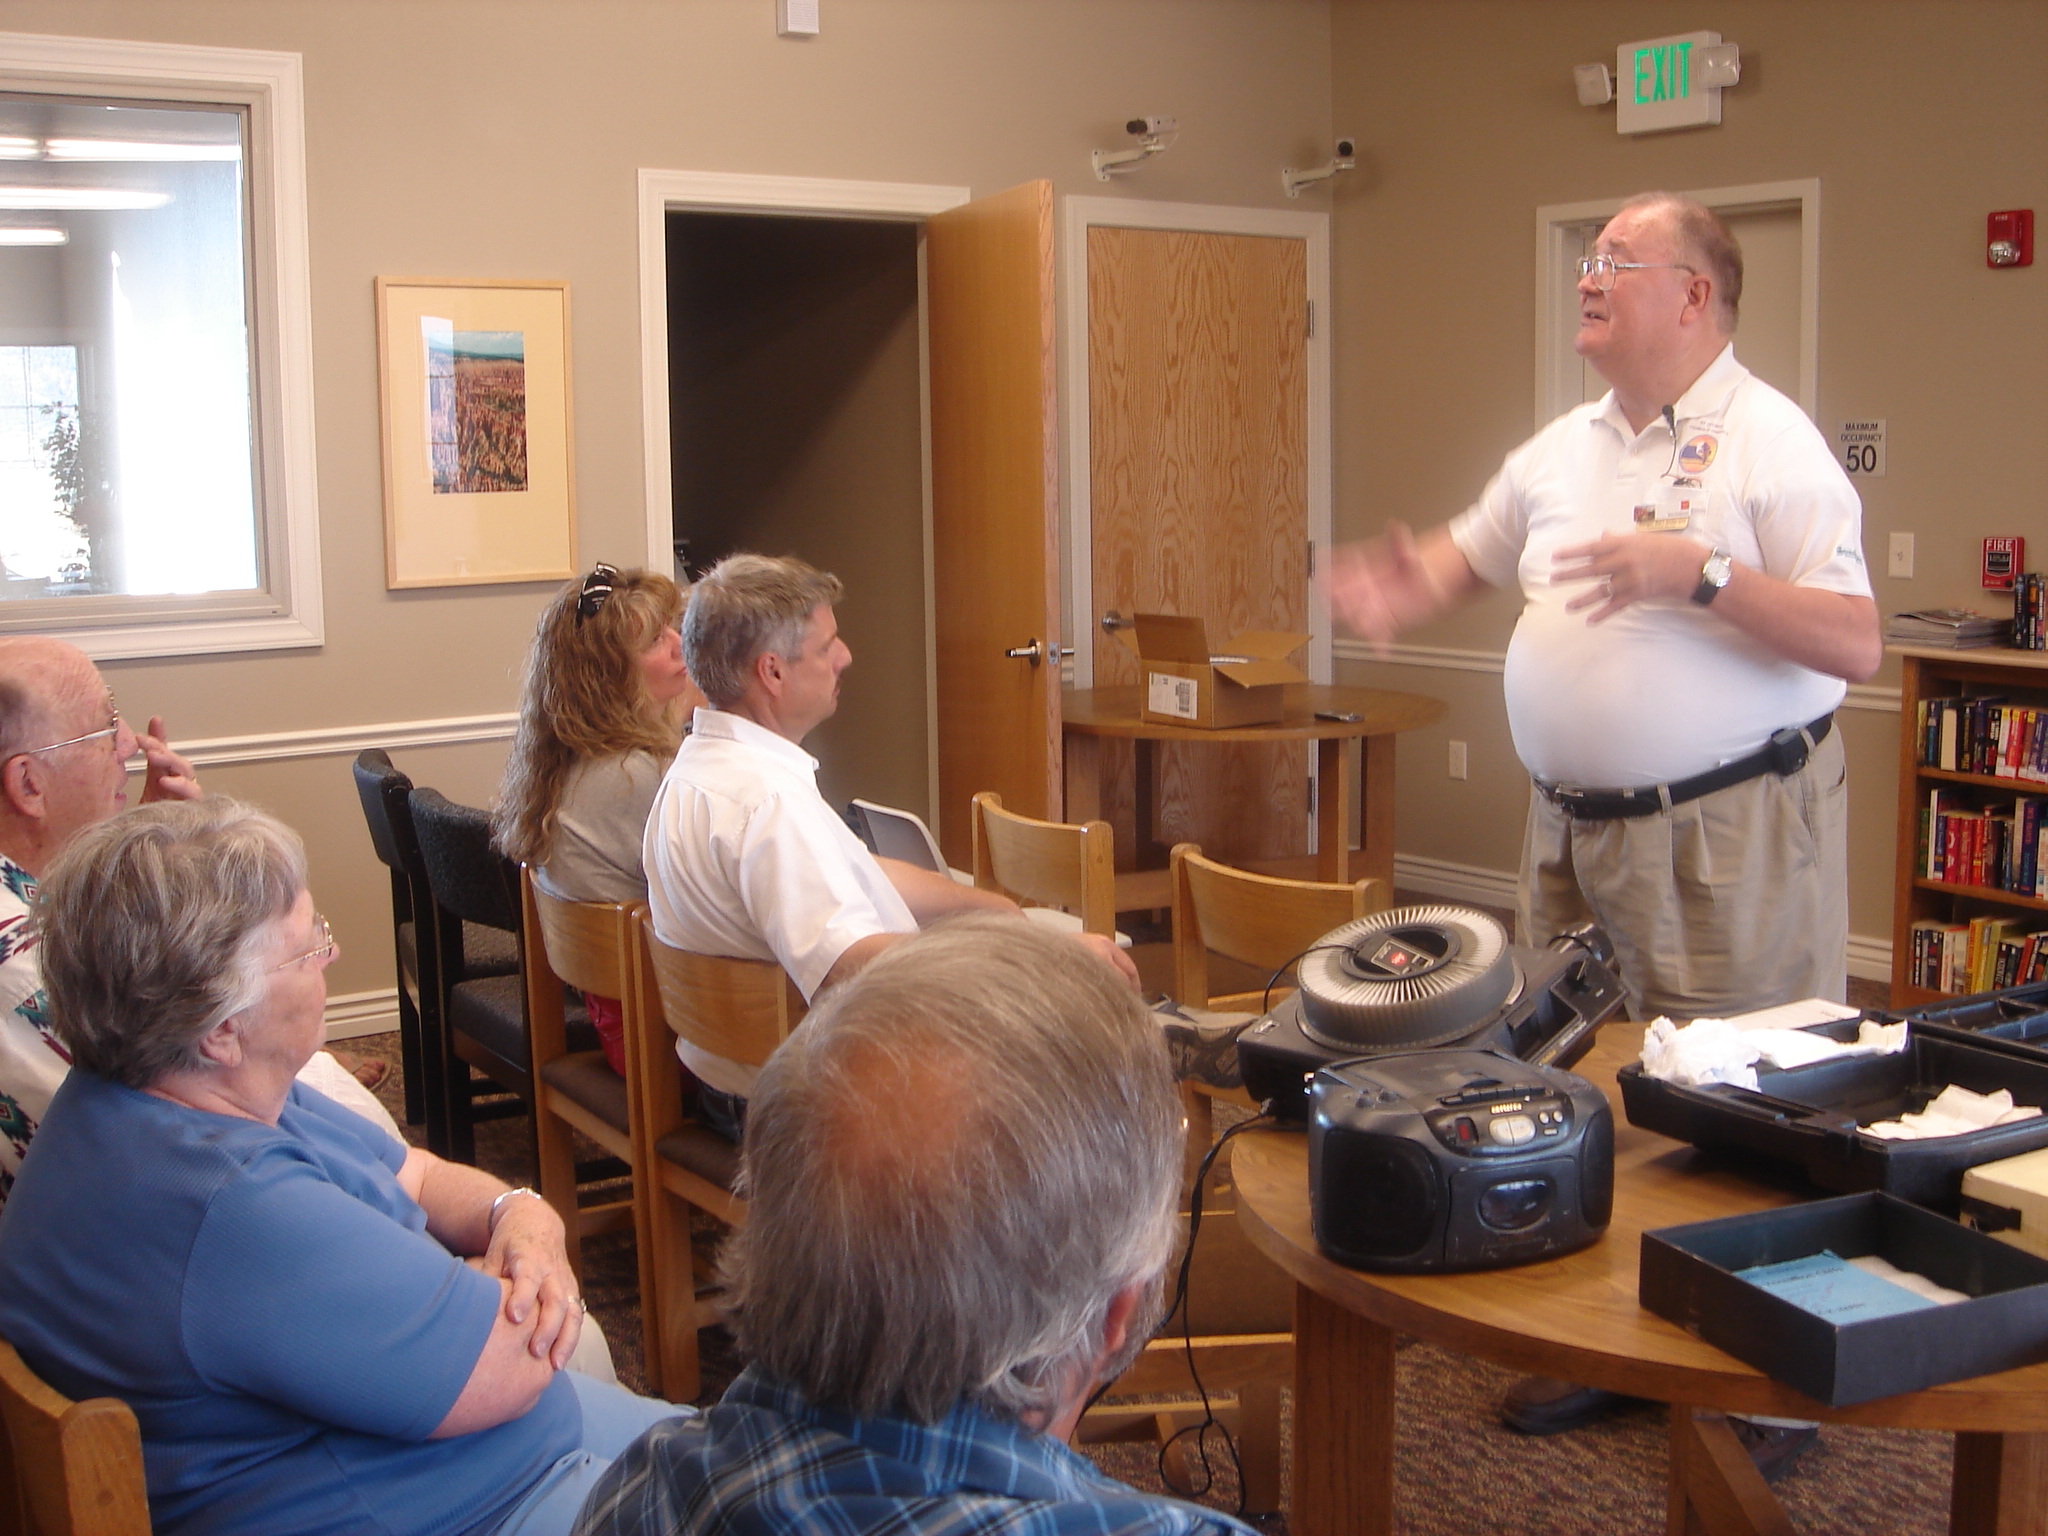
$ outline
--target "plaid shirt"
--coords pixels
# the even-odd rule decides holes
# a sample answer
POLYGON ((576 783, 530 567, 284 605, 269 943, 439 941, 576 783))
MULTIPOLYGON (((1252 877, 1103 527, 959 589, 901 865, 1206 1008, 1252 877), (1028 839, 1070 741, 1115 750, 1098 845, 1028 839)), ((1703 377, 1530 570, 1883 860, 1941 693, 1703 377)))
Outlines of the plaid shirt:
POLYGON ((1006 1536, 1249 1536, 1249 1528, 1219 1512, 1133 1489, 1109 1477, 1064 1444, 961 1403, 942 1422, 928 1427, 898 1418, 866 1418, 812 1405, 751 1367, 736 1380, 718 1405, 696 1418, 664 1421, 635 1442, 600 1479, 575 1526, 576 1536, 783 1536, 798 1531, 826 1536, 971 1536, 999 1532, 1006 1536))
POLYGON ((56 1091, 69 1072, 69 1056, 50 1029, 40 967, 39 941, 29 910, 38 886, 33 876, 5 856, 0 856, 0 1203, 4 1203, 28 1146, 56 1091))

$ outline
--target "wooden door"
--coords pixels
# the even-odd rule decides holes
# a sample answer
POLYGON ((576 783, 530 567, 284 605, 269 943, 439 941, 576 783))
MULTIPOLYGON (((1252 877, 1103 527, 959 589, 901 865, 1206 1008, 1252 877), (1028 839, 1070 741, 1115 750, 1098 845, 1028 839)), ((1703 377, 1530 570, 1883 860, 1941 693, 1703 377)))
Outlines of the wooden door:
POLYGON ((969 804, 976 791, 999 790, 1006 806, 1031 816, 1057 820, 1061 813, 1058 508, 1052 183, 1038 180, 934 217, 925 226, 936 626, 940 842, 951 864, 970 864, 969 804), (1037 642, 1037 663, 1004 655, 1037 642))
MULTIPOLYGON (((1307 475, 1307 251, 1303 239, 1095 227, 1088 237, 1090 431, 1094 612, 1169 612, 1203 617, 1214 646, 1243 629, 1307 631, 1309 601, 1307 475)), ((1306 745, 1189 747, 1161 745, 1154 819, 1162 843, 1191 840, 1224 861, 1298 853, 1307 847, 1309 754, 1306 745)), ((1136 856, 1128 746, 1105 813, 1117 827, 1120 864, 1136 856)), ((1139 670, 1131 653, 1094 627, 1096 685, 1136 684, 1139 670)))

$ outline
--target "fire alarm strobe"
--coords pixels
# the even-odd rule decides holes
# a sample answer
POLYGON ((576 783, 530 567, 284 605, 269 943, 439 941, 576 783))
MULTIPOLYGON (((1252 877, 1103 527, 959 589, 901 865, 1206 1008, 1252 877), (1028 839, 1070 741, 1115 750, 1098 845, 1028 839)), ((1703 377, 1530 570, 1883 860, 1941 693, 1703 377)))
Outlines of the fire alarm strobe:
POLYGON ((1987 220, 1987 266, 1993 268, 2031 266, 2033 258, 2033 209, 2016 209, 1989 213, 1987 220))
POLYGON ((1988 590, 2011 591, 2024 565, 2024 538, 2016 536, 1988 537, 1983 540, 1982 573, 1982 587, 1988 590))

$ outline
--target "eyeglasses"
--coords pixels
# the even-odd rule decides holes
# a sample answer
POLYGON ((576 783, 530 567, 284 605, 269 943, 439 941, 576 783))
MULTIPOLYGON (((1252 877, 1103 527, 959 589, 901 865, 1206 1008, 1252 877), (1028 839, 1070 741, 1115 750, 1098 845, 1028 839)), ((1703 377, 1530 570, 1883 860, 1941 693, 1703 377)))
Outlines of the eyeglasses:
POLYGON ((598 563, 584 580, 576 609, 578 628, 586 620, 595 616, 614 592, 621 573, 607 563, 598 563))
POLYGON ((1609 292, 1613 289, 1617 272, 1636 270, 1684 270, 1697 275, 1697 269, 1685 264, 1662 264, 1618 261, 1611 255, 1603 253, 1580 258, 1575 265, 1580 281, 1590 276, 1599 292, 1609 292))
POLYGON ((319 941, 316 946, 273 967, 273 971, 280 971, 294 967, 308 960, 319 960, 323 965, 333 958, 338 948, 338 944, 326 919, 316 911, 314 915, 314 934, 319 941))
POLYGON ((98 739, 102 737, 116 737, 122 728, 122 720, 109 689, 108 704, 110 724, 105 728, 61 741, 25 750, 18 755, 34 755, 57 750, 64 747, 98 739))

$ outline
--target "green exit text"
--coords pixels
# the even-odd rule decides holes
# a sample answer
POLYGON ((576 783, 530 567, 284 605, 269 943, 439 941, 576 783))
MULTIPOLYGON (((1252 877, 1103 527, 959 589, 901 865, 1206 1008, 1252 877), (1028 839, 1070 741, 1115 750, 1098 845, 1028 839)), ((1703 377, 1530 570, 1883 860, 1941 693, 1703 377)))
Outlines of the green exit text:
POLYGON ((1635 55, 1634 83, 1636 104, 1645 105, 1655 102, 1686 100, 1690 94, 1690 54, 1694 46, 1693 41, 1685 40, 1638 49, 1635 55))

